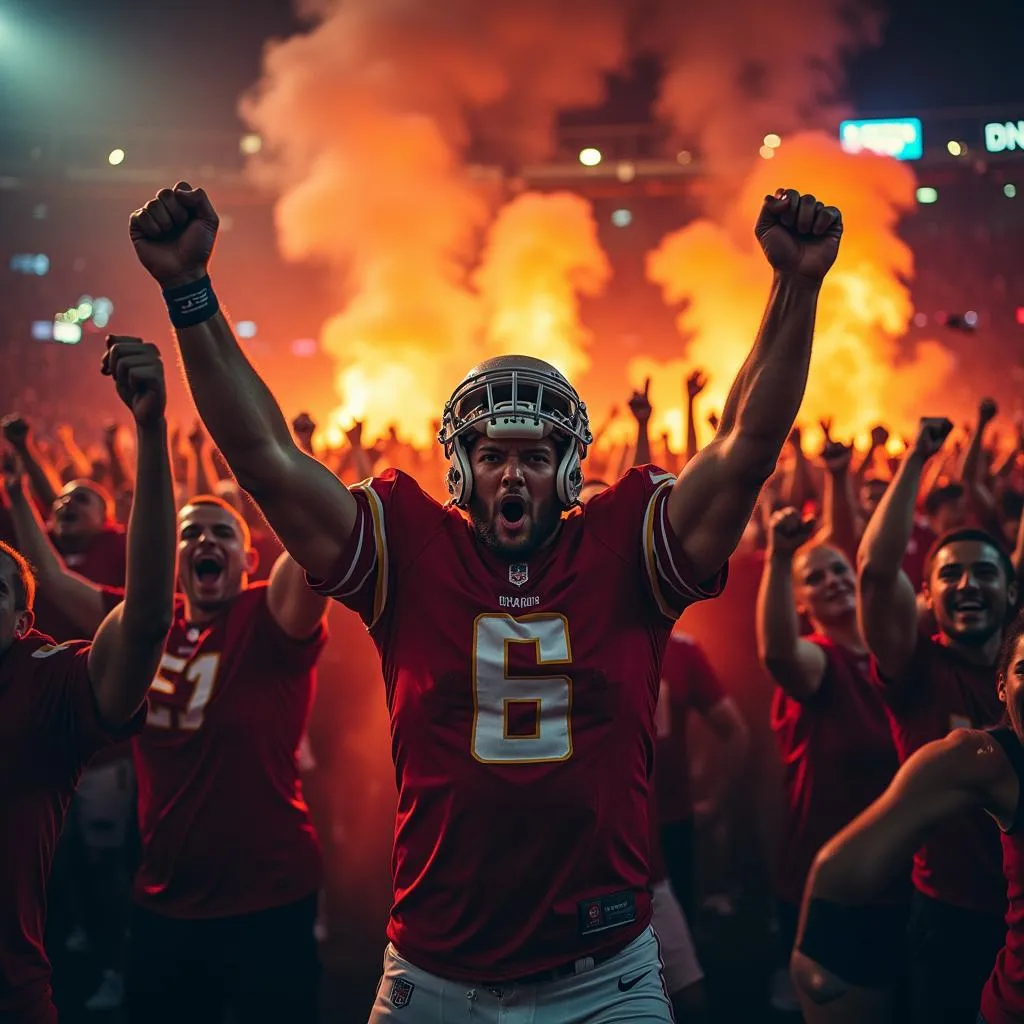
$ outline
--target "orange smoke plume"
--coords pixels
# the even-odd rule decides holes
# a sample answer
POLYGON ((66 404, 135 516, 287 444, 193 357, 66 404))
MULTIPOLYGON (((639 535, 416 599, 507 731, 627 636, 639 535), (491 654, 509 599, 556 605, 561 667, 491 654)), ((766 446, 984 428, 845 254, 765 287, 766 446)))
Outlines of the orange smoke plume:
POLYGON ((953 367, 953 357, 936 342, 923 343, 906 359, 898 345, 913 313, 906 281, 913 276, 913 255, 895 232, 900 216, 914 207, 915 178, 906 164, 870 154, 847 155, 830 137, 815 133, 787 138, 771 160, 759 159, 734 200, 715 220, 701 219, 667 236, 648 258, 647 273, 671 305, 685 304, 676 322, 682 334, 692 336, 684 358, 660 365, 642 357, 631 362, 629 374, 634 387, 652 376, 652 401, 677 446, 681 441, 680 391, 687 372, 699 366, 711 379, 701 400, 705 409, 721 408, 732 380, 754 342, 772 275, 751 230, 764 197, 781 185, 812 193, 843 211, 845 230, 839 258, 822 288, 808 387, 800 418, 813 445, 820 441, 819 419, 832 419, 837 437, 861 432, 882 421, 898 432, 910 434, 925 402, 944 385, 953 367))
POLYGON ((833 130, 844 111, 841 100, 845 79, 843 58, 880 41, 883 18, 876 4, 852 0, 786 0, 780 3, 764 3, 760 0, 731 0, 725 4, 705 3, 658 4, 645 21, 644 41, 661 56, 665 68, 656 109, 658 115, 676 126, 685 144, 695 146, 728 188, 744 170, 751 153, 756 153, 767 132, 784 136, 800 130, 833 130))
MULTIPOLYGON (((595 6, 585 0, 550 3, 546 0, 344 1, 306 7, 315 24, 308 32, 267 47, 261 83, 242 103, 242 114, 265 141, 256 173, 281 195, 275 212, 280 245, 287 258, 325 263, 340 275, 342 310, 322 328, 323 349, 337 360, 339 406, 328 419, 337 428, 363 418, 370 438, 396 423, 405 439, 424 445, 454 384, 487 350, 517 348, 516 329, 528 332, 522 344, 539 345, 541 320, 547 315, 563 361, 583 366, 586 338, 576 323, 571 289, 555 270, 534 276, 532 288, 551 287, 549 295, 531 291, 528 281, 498 282, 496 267, 528 273, 516 253, 543 251, 552 236, 549 227, 524 204, 497 224, 480 282, 486 293, 483 304, 468 283, 478 241, 499 199, 467 171, 464 155, 470 141, 490 143, 489 160, 543 156, 551 144, 554 118, 561 107, 597 103, 604 91, 604 75, 624 61, 625 0, 595 6), (522 315, 509 309, 511 293, 530 308, 522 315)), ((603 255, 565 254, 562 273, 582 274, 582 288, 596 287, 603 255)))
POLYGON ((505 206, 494 220, 482 261, 473 278, 482 300, 488 351, 495 355, 519 353, 547 359, 573 380, 589 369, 588 351, 593 336, 580 324, 577 293, 592 297, 602 291, 611 274, 610 265, 597 237, 597 228, 588 201, 569 192, 546 195, 525 193, 505 206))

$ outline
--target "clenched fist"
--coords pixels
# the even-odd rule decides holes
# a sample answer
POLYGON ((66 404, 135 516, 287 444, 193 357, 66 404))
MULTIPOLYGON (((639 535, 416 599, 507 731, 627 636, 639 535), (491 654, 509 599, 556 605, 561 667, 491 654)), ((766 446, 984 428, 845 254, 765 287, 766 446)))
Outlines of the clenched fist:
POLYGON ((853 446, 844 444, 829 437, 822 451, 822 460, 827 471, 834 476, 847 472, 852 460, 853 446))
POLYGON ((629 400, 628 405, 631 413, 638 423, 645 423, 649 421, 652 413, 652 408, 649 397, 650 378, 647 378, 644 383, 643 390, 634 392, 629 400))
POLYGON ((27 443, 30 432, 30 424, 20 413, 13 413, 3 418, 0 424, 5 439, 16 450, 24 447, 27 443))
POLYGON ((700 369, 696 369, 688 377, 686 383, 688 397, 692 400, 698 396, 706 387, 708 378, 700 369))
POLYGON ((164 289, 190 283, 204 278, 213 249, 219 224, 219 219, 203 188, 193 190, 187 182, 178 182, 173 189, 164 188, 151 200, 130 216, 130 236, 140 262, 164 289))
POLYGON ((787 507, 774 512, 769 521, 768 554, 791 558, 795 551, 810 539, 815 525, 813 520, 803 519, 797 508, 787 507))
POLYGON ((755 227, 755 234, 770 264, 776 272, 799 278, 811 283, 820 283, 836 260, 843 229, 841 213, 837 208, 824 205, 812 195, 803 195, 792 189, 779 189, 774 196, 766 196, 755 227))
POLYGON ((103 358, 102 372, 114 378, 118 395, 131 412, 138 426, 152 426, 160 422, 164 415, 166 404, 166 391, 162 360, 157 346, 137 338, 121 336, 107 336, 107 350, 103 358))
POLYGON ((914 452, 919 456, 925 459, 929 459, 939 452, 953 428, 952 421, 944 417, 925 417, 920 420, 918 432, 913 448, 914 452))

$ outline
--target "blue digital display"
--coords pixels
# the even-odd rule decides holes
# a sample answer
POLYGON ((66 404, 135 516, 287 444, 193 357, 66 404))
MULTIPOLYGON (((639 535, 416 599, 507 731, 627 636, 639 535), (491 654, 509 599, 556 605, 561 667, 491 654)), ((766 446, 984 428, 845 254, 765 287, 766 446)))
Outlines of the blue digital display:
POLYGON ((921 158, 923 153, 923 135, 921 121, 915 117, 883 120, 848 120, 841 123, 839 129, 840 142, 843 149, 849 153, 869 152, 892 157, 898 160, 916 160, 921 158))

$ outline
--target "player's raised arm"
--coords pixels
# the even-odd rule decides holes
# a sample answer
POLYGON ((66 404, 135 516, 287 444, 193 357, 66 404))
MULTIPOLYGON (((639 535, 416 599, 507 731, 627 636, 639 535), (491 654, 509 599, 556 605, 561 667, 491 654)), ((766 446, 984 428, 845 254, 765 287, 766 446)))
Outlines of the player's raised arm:
POLYGON ((914 445, 907 452, 893 480, 868 524, 858 550, 858 612, 864 639, 875 658, 883 678, 897 681, 913 655, 918 634, 918 616, 916 598, 913 586, 901 567, 913 530, 915 509, 925 463, 940 450, 953 425, 945 418, 922 418, 914 445))
POLYGON ((807 1018, 813 1024, 883 1018, 867 1011, 878 997, 872 978, 886 973, 886 964, 873 962, 881 954, 879 944, 872 945, 873 908, 868 906, 934 830, 957 814, 973 808, 987 808, 1007 830, 1014 824, 1019 794, 1018 776, 1000 741, 985 731, 958 730, 917 750, 901 768, 884 794, 820 850, 808 878, 791 968, 807 1018))
POLYGON ((792 428, 803 397, 808 372, 817 303, 822 281, 837 257, 842 230, 840 212, 794 190, 782 190, 766 198, 754 231, 775 274, 771 291, 757 340, 731 389, 716 437, 688 463, 672 490, 668 505, 668 519, 697 579, 709 579, 729 558, 743 534, 763 484, 770 477, 792 428))
POLYGON ((158 667, 172 619, 176 568, 176 519, 165 414, 166 392, 162 364, 157 346, 132 338, 109 338, 104 370, 114 378, 119 396, 130 409, 135 420, 137 435, 137 477, 128 529, 125 598, 101 623, 89 654, 89 675, 99 711, 106 725, 116 727, 129 721, 142 703, 158 667))
POLYGON ((357 507, 348 490, 330 471, 298 448, 275 399, 243 353, 212 291, 207 270, 220 221, 204 191, 180 182, 172 189, 164 189, 131 217, 130 232, 139 260, 162 287, 177 337, 188 383, 201 417, 241 486, 252 496, 289 552, 313 577, 324 579, 333 571, 356 522, 357 507))

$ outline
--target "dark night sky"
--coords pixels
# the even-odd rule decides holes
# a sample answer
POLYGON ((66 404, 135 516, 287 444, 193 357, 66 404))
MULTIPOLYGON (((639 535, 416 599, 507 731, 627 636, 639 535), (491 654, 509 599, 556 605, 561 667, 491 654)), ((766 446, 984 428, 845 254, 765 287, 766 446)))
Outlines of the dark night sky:
MULTIPOLYGON (((0 120, 51 124, 104 123, 233 130, 237 96, 258 77, 261 42, 268 37, 287 35, 297 28, 287 0, 180 0, 172 5, 122 0, 0 0, 0 120)), ((957 16, 958 4, 938 4, 931 0, 890 0, 884 46, 857 59, 850 68, 850 95, 859 113, 911 114, 927 108, 1024 102, 1024 80, 1017 51, 1024 37, 1024 5, 1018 0, 971 0, 969 17, 957 16)), ((621 96, 616 112, 631 101, 621 96)), ((629 98, 643 89, 627 90, 629 98)))

